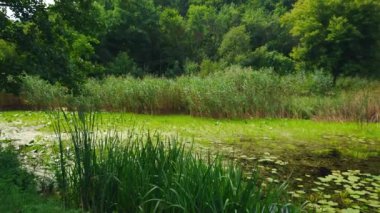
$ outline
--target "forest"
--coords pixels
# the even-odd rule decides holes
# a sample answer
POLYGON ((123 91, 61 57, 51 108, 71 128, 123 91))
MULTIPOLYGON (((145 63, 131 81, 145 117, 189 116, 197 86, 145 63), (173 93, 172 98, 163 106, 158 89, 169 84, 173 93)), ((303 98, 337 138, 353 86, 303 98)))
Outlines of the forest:
POLYGON ((380 208, 380 61, 380 1, 376 0, 0 0, 0 201, 0 212, 305 212, 377 212, 380 208))
POLYGON ((285 75, 301 71, 308 72, 320 70, 332 75, 334 81, 341 76, 379 77, 380 55, 379 51, 380 25, 380 9, 379 2, 375 0, 353 1, 276 0, 145 0, 141 1, 135 0, 57 0, 52 4, 47 5, 41 0, 1 0, 0 27, 0 47, 1 87, 5 92, 20 93, 20 76, 25 75, 37 76, 52 83, 58 82, 74 92, 79 92, 80 87, 87 78, 103 78, 110 75, 119 76, 129 75, 140 78, 147 75, 159 77, 171 77, 196 74, 207 75, 232 65, 237 65, 256 69, 271 67, 276 74, 285 75))

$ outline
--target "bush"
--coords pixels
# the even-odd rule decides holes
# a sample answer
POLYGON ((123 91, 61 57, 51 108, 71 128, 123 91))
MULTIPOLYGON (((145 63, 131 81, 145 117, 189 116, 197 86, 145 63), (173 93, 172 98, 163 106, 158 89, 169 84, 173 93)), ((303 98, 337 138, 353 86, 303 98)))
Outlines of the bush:
POLYGON ((13 147, 3 148, 0 143, 0 212, 23 212, 28 213, 39 212, 43 213, 56 212, 75 212, 62 209, 60 203, 52 199, 43 199, 36 191, 36 184, 33 175, 22 169, 16 152, 13 147))
POLYGON ((289 74, 293 72, 294 68, 294 64, 293 60, 279 52, 273 51, 268 50, 266 46, 263 46, 256 49, 247 56, 245 60, 240 63, 244 66, 250 66, 257 69, 264 68, 273 68, 273 69, 276 73, 284 75, 285 74, 289 74))
POLYGON ((215 72, 222 71, 226 65, 224 63, 220 62, 218 62, 212 61, 208 59, 204 59, 200 65, 200 70, 199 75, 203 77, 215 72))
POLYGON ((309 90, 310 90, 310 93, 315 94, 322 95, 326 95, 333 90, 333 76, 330 74, 326 72, 322 71, 315 71, 315 72, 311 74, 311 82, 309 90))
POLYGON ((107 74, 110 75, 114 75, 118 76, 123 75, 131 75, 135 77, 140 77, 144 75, 143 70, 139 68, 135 62, 131 59, 127 53, 123 52, 122 52, 115 58, 113 62, 112 62, 108 65, 107 74))
POLYGON ((195 62, 188 60, 186 60, 184 67, 184 73, 187 75, 193 75, 198 73, 200 68, 199 69, 199 64, 198 64, 195 62))
POLYGON ((12 147, 4 148, 0 145, 0 177, 1 183, 6 185, 9 184, 13 185, 21 189, 22 190, 28 190, 33 189, 35 185, 33 177, 28 173, 24 170, 20 168, 22 166, 21 165, 17 157, 17 153, 15 151, 12 147))

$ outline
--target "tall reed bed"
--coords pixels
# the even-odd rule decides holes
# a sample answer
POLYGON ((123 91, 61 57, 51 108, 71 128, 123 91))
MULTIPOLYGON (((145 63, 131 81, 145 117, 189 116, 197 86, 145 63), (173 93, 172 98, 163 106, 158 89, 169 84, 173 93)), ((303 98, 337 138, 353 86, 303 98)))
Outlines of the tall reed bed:
POLYGON ((351 120, 359 122, 380 122, 380 87, 373 89, 362 89, 356 92, 344 92, 339 96, 335 98, 328 97, 323 100, 320 107, 317 109, 314 117, 317 119, 332 120, 338 121, 351 120))
POLYGON ((110 77, 100 80, 90 79, 82 87, 81 95, 73 97, 66 92, 57 85, 45 85, 32 77, 26 78, 25 84, 27 89, 24 93, 31 104, 35 104, 37 107, 62 105, 73 109, 83 106, 97 110, 118 111, 153 114, 172 113, 178 113, 209 117, 230 118, 270 117, 279 118, 311 118, 333 120, 344 120, 379 121, 380 113, 379 82, 369 84, 360 84, 366 81, 360 79, 352 80, 344 80, 334 88, 331 76, 321 72, 307 74, 303 73, 281 76, 269 70, 254 71, 237 67, 231 67, 221 72, 213 73, 207 76, 184 76, 174 79, 147 77, 140 79, 129 77, 110 77))
POLYGON ((55 108, 63 105, 67 105, 71 97, 68 89, 58 83, 54 84, 50 84, 49 82, 39 78, 31 76, 24 76, 22 79, 23 85, 22 83, 21 96, 25 97, 28 104, 33 106, 38 109, 55 108))
POLYGON ((101 81, 90 79, 83 87, 83 96, 84 100, 92 104, 96 108, 111 111, 124 111, 142 113, 174 113, 183 112, 185 107, 183 102, 182 92, 174 80, 162 78, 157 78, 147 77, 143 79, 138 79, 130 77, 109 77, 101 81))
POLYGON ((130 77, 110 77, 103 80, 90 80, 83 86, 83 94, 86 102, 91 103, 99 109, 111 111, 124 111, 142 113, 158 114, 163 113, 183 113, 198 116, 221 117, 229 118, 246 117, 283 117, 287 116, 286 108, 288 101, 288 97, 303 93, 301 89, 304 79, 292 77, 281 77, 269 70, 255 71, 236 67, 232 67, 223 72, 219 72, 211 74, 205 77, 197 76, 183 76, 176 79, 157 78, 147 77, 143 79, 137 79, 130 77))
POLYGON ((280 77, 268 72, 251 72, 242 70, 235 72, 235 70, 228 70, 224 73, 214 73, 204 78, 198 77, 183 77, 178 79, 179 88, 183 88, 187 107, 191 115, 219 117, 225 117, 229 118, 254 116, 255 117, 281 117, 284 106, 283 101, 289 94, 284 84, 282 84, 280 77))
POLYGON ((101 133, 96 130, 96 114, 71 113, 63 115, 65 123, 56 122, 56 128, 59 140, 60 168, 57 173, 62 197, 67 205, 81 208, 86 211, 97 212, 295 212, 300 211, 298 207, 289 203, 285 189, 286 185, 272 185, 264 186, 255 172, 249 177, 244 176, 242 170, 234 164, 209 155, 196 154, 196 151, 174 139, 162 139, 158 136, 129 133, 124 137, 116 132, 101 133), (61 135, 62 131, 67 131, 71 137, 68 141, 63 141, 61 135))

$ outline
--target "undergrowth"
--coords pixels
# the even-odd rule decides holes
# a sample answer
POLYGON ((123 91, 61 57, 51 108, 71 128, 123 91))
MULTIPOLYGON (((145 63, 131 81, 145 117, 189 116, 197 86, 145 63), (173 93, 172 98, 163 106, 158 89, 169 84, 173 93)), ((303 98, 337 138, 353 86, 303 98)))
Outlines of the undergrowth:
POLYGON ((37 192, 36 181, 34 176, 21 167, 21 165, 19 161, 17 152, 11 147, 3 148, 5 147, 0 146, 0 212, 15 212, 30 213, 39 212, 43 213, 60 212, 77 212, 75 211, 65 210, 59 201, 53 198, 46 198, 37 192))

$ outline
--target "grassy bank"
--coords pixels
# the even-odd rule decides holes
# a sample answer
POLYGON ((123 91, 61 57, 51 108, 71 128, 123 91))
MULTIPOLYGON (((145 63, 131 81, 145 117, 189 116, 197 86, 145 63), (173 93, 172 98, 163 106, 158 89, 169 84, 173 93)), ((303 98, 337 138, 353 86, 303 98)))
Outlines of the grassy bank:
POLYGON ((184 76, 174 79, 146 77, 142 79, 137 79, 130 77, 109 77, 103 80, 90 79, 81 87, 81 94, 73 96, 63 87, 59 85, 51 85, 39 79, 27 76, 24 80, 23 94, 29 104, 38 109, 61 106, 72 108, 90 108, 98 110, 141 113, 150 114, 187 114, 195 116, 222 118, 298 118, 332 120, 344 120, 374 122, 379 121, 380 107, 380 87, 378 82, 369 82, 364 80, 350 79, 341 79, 334 88, 331 76, 320 72, 305 74, 300 73, 282 76, 268 70, 254 71, 237 67, 232 67, 222 72, 213 73, 205 77, 193 76, 184 76))

